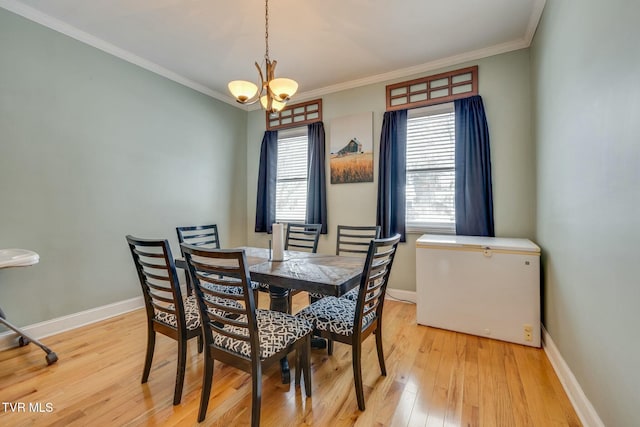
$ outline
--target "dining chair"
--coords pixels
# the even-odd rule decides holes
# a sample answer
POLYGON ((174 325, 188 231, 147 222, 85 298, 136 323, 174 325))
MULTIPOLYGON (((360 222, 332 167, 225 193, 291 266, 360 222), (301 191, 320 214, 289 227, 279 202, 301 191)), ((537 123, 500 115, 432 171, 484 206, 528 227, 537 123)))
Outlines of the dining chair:
POLYGON ((304 375, 305 391, 306 397, 311 395, 310 350, 311 324, 307 321, 289 314, 270 310, 257 309, 254 295, 252 291, 246 256, 243 250, 214 250, 183 244, 183 249, 203 322, 204 345, 206 350, 200 406, 198 416, 198 422, 205 420, 213 379, 214 359, 233 366, 251 374, 252 388, 251 425, 258 426, 260 421, 262 378, 262 370, 295 350, 295 384, 299 387, 301 374, 304 375), (238 303, 240 307, 232 307, 218 304, 219 298, 229 298, 238 303), (219 288, 237 287, 242 292, 221 294, 219 288))
MULTIPOLYGON (((369 244, 371 240, 380 238, 381 226, 361 226, 337 225, 336 251, 336 255, 353 256, 365 256, 368 252, 369 244)), ((342 296, 356 301, 358 293, 358 288, 355 288, 342 296)), ((309 293, 310 301, 312 303, 326 296, 318 293, 309 293)))
MULTIPOLYGON (((317 249, 322 228, 322 224, 314 224, 288 223, 285 241, 285 250, 290 250, 317 253, 317 249)), ((293 296, 302 291, 293 289, 289 291, 288 300, 289 313, 291 313, 292 307, 292 300, 293 296)))
MULTIPOLYGON (((176 228, 179 244, 184 243, 203 248, 220 249, 221 247, 217 224, 209 225, 185 226, 176 228)), ((192 289, 190 276, 187 271, 187 267, 182 250, 182 245, 180 248, 183 258, 182 260, 176 260, 176 266, 184 269, 187 286, 187 291, 190 296, 192 289)), ((239 293, 240 291, 236 286, 220 290, 224 293, 239 293)), ((259 283, 252 281, 252 288, 257 299, 259 283)))
MULTIPOLYGON (((380 238, 381 226, 361 226, 337 225, 336 251, 336 255, 351 256, 366 256, 371 240, 380 238)), ((341 297, 356 301, 358 296, 358 288, 356 287, 341 297)), ((311 304, 327 296, 319 293, 309 292, 309 303, 311 304)), ((329 355, 333 355, 333 341, 327 338, 327 350, 329 355)))
MULTIPOLYGON (((220 242, 217 224, 209 224, 207 225, 181 226, 176 227, 176 231, 179 245, 186 243, 204 247, 219 249, 221 247, 220 242)), ((176 260, 177 267, 185 269, 185 278, 187 286, 187 291, 190 296, 191 292, 191 285, 189 276, 186 272, 186 264, 183 258, 182 260, 176 260)))
POLYGON ((362 343, 370 334, 375 334, 378 359, 382 375, 387 376, 383 351, 382 328, 383 305, 388 281, 400 236, 397 234, 391 238, 375 239, 370 242, 360 283, 357 301, 329 296, 321 299, 298 312, 296 316, 312 322, 314 329, 314 333, 330 340, 352 345, 352 363, 358 406, 361 411, 365 410, 361 360, 362 354, 362 343))
MULTIPOLYGON (((380 238, 381 226, 359 226, 337 225, 336 255, 357 256, 367 256, 369 244, 371 240, 380 238)), ((346 293, 343 297, 356 301, 358 296, 358 287, 346 293)))
POLYGON ((360 226, 338 225, 337 228, 336 251, 336 255, 347 255, 356 254, 356 255, 368 253, 369 244, 371 240, 380 238, 381 226, 377 225, 373 226, 360 226))
POLYGON ((143 385, 148 380, 154 353, 156 332, 178 341, 178 355, 176 379, 173 404, 180 404, 185 371, 187 341, 193 338, 198 338, 198 351, 202 352, 202 341, 200 316, 195 297, 183 298, 177 277, 176 269, 169 245, 167 240, 142 239, 127 235, 126 237, 142 289, 147 318, 147 346, 142 378, 143 385))
POLYGON ((217 224, 211 224, 209 225, 181 226, 176 228, 179 244, 186 243, 196 246, 199 246, 218 249, 220 248, 220 242, 217 224))
POLYGON ((302 251, 316 253, 322 226, 322 224, 312 224, 292 223, 288 223, 287 227, 284 250, 302 251))

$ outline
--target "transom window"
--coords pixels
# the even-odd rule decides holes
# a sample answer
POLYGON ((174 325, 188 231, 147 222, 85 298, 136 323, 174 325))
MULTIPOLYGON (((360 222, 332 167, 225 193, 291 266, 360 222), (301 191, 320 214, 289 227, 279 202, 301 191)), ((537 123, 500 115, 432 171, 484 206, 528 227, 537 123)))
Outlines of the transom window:
POLYGON ((301 223, 305 222, 306 216, 307 183, 308 179, 308 139, 306 126, 278 131, 277 181, 276 186, 276 222, 296 222, 301 223))
POLYGON ((408 231, 447 233, 455 234, 455 116, 453 102, 438 105, 409 110, 407 124, 406 175, 406 227, 408 231))

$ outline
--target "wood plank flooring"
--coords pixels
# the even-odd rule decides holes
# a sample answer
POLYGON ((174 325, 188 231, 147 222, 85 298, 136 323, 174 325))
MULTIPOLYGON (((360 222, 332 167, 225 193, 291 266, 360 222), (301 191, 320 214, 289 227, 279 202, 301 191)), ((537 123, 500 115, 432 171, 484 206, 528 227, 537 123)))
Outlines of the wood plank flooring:
MULTIPOLYGON (((313 396, 306 399, 301 389, 281 384, 278 367, 268 369, 263 377, 262 426, 515 426, 577 426, 581 425, 543 350, 417 325, 415 319, 415 305, 386 301, 383 331, 388 376, 380 376, 373 336, 363 346, 363 377, 367 410, 358 411, 353 381, 350 347, 336 342, 332 358, 323 350, 312 350, 313 396)), ((0 426, 196 426, 203 363, 194 341, 190 344, 182 401, 177 407, 172 405, 177 352, 176 342, 159 334, 149 383, 140 385, 146 342, 145 314, 143 309, 44 339, 61 360, 47 368, 43 352, 34 345, 0 352, 0 426), (19 410, 19 403, 25 403, 24 411, 19 410)), ((201 425, 238 426, 250 424, 251 376, 216 361, 212 390, 207 417, 201 425)), ((307 303, 307 294, 301 293, 294 297, 294 312, 307 303)), ((260 306, 266 306, 268 295, 260 293, 260 306)))

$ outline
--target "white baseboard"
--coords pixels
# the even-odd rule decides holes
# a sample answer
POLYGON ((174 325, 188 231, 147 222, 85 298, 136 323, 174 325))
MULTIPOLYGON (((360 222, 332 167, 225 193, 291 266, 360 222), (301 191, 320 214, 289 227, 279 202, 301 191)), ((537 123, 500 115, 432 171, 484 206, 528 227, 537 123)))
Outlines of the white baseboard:
POLYGON ((554 369, 578 416, 583 425, 587 427, 606 427, 598 415, 595 409, 584 393, 580 385, 561 355, 546 329, 542 325, 542 330, 543 348, 554 369))
POLYGON ((411 303, 415 304, 417 299, 415 291, 408 291, 404 290, 387 288, 385 297, 391 300, 399 301, 404 302, 411 303))
MULTIPOLYGON (((113 317, 139 308, 144 307, 144 301, 141 296, 122 301, 91 309, 27 326, 20 329, 37 339, 43 338, 83 326, 113 317)), ((15 332, 11 331, 0 334, 0 351, 17 346, 17 340, 18 336, 15 332)), ((7 320, 12 321, 9 317, 7 320)))

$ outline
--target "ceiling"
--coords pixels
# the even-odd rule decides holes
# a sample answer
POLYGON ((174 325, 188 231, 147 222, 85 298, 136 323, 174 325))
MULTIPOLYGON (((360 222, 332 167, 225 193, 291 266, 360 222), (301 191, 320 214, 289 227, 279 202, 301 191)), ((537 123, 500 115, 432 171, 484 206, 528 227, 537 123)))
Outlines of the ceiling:
MULTIPOLYGON (((276 76, 294 78, 300 85, 296 100, 303 100, 340 90, 402 77, 529 46, 546 0, 271 0, 269 4, 269 38, 270 58, 278 61, 276 76)), ((0 0, 0 6, 218 99, 236 105, 226 88, 228 81, 239 79, 257 81, 258 76, 253 63, 264 58, 264 1, 258 0, 0 0)))

